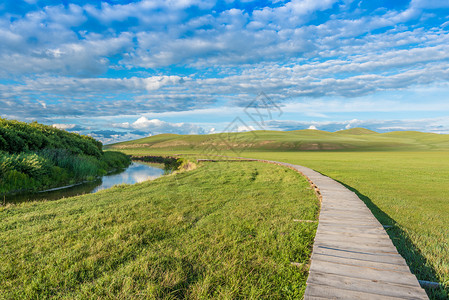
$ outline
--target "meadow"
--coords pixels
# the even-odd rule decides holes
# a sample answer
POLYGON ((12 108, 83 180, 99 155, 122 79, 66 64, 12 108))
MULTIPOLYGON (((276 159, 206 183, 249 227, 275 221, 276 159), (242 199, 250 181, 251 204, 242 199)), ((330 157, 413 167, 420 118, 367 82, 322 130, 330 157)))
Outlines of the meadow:
POLYGON ((154 144, 151 138, 111 146, 129 154, 178 154, 188 157, 212 157, 216 155, 238 156, 279 161, 303 165, 316 170, 344 184, 350 189, 356 192, 383 225, 393 225, 387 231, 398 250, 406 260, 412 272, 421 280, 439 282, 444 288, 426 290, 433 299, 447 299, 449 290, 449 136, 416 132, 395 132, 380 134, 361 129, 354 129, 347 131, 332 133, 310 130, 291 132, 256 132, 257 139, 248 139, 249 132, 241 135, 232 133, 230 139, 244 141, 239 147, 227 148, 214 137, 209 137, 210 145, 204 137, 176 136, 177 143, 167 141, 165 135, 154 137, 154 144), (314 145, 321 150, 307 151, 292 150, 293 146, 284 150, 272 149, 274 145, 290 145, 314 145), (191 146, 197 139, 201 139, 201 143, 191 146), (272 141, 261 145, 259 140, 272 141), (296 142, 292 140, 296 136, 296 142))
POLYGON ((234 156, 243 150, 248 151, 254 150, 259 151, 386 151, 406 151, 449 150, 449 139, 447 135, 409 131, 403 131, 383 133, 378 133, 362 128, 351 129, 334 132, 315 130, 275 131, 264 130, 238 133, 221 133, 205 135, 189 135, 163 134, 130 141, 107 146, 108 149, 124 149, 128 153, 168 151, 173 153, 201 153, 224 152, 229 151, 234 152, 234 156))
POLYGON ((294 220, 317 220, 320 204, 308 182, 299 174, 287 168, 255 162, 219 163, 202 163, 192 171, 180 172, 136 185, 122 185, 93 194, 47 202, 24 203, 0 208, 0 231, 2 264, 0 264, 1 297, 7 299, 22 299, 54 297, 68 299, 105 298, 188 299, 300 299, 304 292, 310 254, 317 223, 299 222, 294 220))

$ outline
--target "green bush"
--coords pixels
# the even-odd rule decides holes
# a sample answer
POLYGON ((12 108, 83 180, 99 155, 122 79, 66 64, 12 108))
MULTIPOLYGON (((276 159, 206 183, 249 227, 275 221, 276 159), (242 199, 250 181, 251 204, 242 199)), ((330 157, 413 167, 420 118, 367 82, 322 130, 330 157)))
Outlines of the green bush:
POLYGON ((103 156, 101 160, 102 166, 104 166, 106 170, 107 169, 111 169, 118 168, 118 169, 127 167, 130 164, 131 160, 129 156, 123 153, 114 151, 106 151, 103 156))
POLYGON ((27 123, 11 120, 0 119, 0 194, 28 190, 40 190, 53 187, 85 180, 92 180, 113 170, 120 169, 128 166, 132 160, 126 155, 119 152, 102 152, 102 143, 90 137, 68 132, 34 122, 27 123))
POLYGON ((34 182, 29 176, 16 170, 10 170, 4 173, 2 171, 2 175, 0 179, 0 193, 4 193, 11 190, 24 190, 33 186, 34 182))
POLYGON ((66 184, 87 180, 92 180, 99 176, 105 175, 107 172, 127 167, 131 161, 127 155, 119 152, 105 152, 100 160, 93 156, 83 155, 75 155, 64 149, 44 149, 36 152, 24 152, 16 154, 11 154, 4 152, 0 152, 0 182, 1 184, 0 193, 4 193, 25 190, 40 190, 66 184))
POLYGON ((51 165, 45 158, 41 157, 35 153, 25 153, 13 154, 9 155, 4 153, 0 157, 0 169, 1 173, 5 173, 9 171, 15 170, 22 173, 26 174, 31 177, 35 177, 44 175, 49 173, 51 165))
POLYGON ((36 151, 48 148, 51 149, 64 149, 74 154, 79 154, 93 156, 97 158, 101 158, 103 153, 102 148, 102 143, 96 140, 91 137, 69 132, 35 122, 31 123, 20 122, 15 120, 7 120, 0 117, 0 151, 5 151, 9 153, 18 153, 28 151, 36 151))

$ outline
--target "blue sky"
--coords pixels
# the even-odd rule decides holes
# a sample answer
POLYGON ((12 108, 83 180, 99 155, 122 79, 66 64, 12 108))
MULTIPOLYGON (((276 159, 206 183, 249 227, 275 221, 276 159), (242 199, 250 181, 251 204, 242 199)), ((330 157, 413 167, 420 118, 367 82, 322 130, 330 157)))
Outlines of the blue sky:
POLYGON ((416 130, 449 134, 449 0, 376 1, 326 0, 208 1, 204 0, 98 1, 69 1, 10 0, 0 2, 0 115, 6 118, 40 122, 69 130, 91 135, 107 143, 162 133, 204 134, 226 130, 234 119, 242 120, 242 126, 235 126, 233 130, 263 129, 288 130, 315 128, 332 131, 361 126, 382 132, 396 130, 416 130), (261 98, 264 94, 280 109, 261 124, 256 122, 245 113, 245 107, 261 98))

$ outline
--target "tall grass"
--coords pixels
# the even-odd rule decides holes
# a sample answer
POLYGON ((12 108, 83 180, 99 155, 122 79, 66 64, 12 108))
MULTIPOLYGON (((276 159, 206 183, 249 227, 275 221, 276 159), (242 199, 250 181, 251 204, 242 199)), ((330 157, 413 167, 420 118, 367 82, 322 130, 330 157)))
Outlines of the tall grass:
POLYGON ((91 180, 98 176, 104 175, 109 171, 126 167, 130 162, 129 157, 119 152, 107 152, 102 155, 100 159, 92 156, 84 155, 75 155, 65 149, 44 149, 36 152, 24 152, 16 154, 11 154, 4 152, 0 152, 0 193, 18 192, 28 190, 34 191, 66 184, 71 184, 80 181, 87 180, 91 180))
POLYGON ((167 156, 133 156, 133 159, 136 160, 145 161, 143 162, 159 163, 164 164, 164 170, 165 170, 167 174, 174 171, 181 170, 189 170, 193 168, 194 168, 193 163, 188 160, 184 158, 178 158, 167 156))

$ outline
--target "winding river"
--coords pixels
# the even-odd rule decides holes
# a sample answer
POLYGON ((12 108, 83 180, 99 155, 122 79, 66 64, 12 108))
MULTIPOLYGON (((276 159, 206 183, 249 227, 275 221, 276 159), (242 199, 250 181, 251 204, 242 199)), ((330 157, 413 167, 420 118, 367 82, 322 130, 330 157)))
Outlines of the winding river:
POLYGON ((134 161, 129 167, 124 170, 106 175, 97 180, 83 183, 68 187, 58 188, 36 193, 28 193, 6 196, 6 203, 17 203, 30 201, 49 200, 53 200, 90 193, 94 193, 100 190, 111 188, 113 186, 119 184, 132 184, 154 179, 164 175, 164 165, 151 163, 140 162, 134 161))

